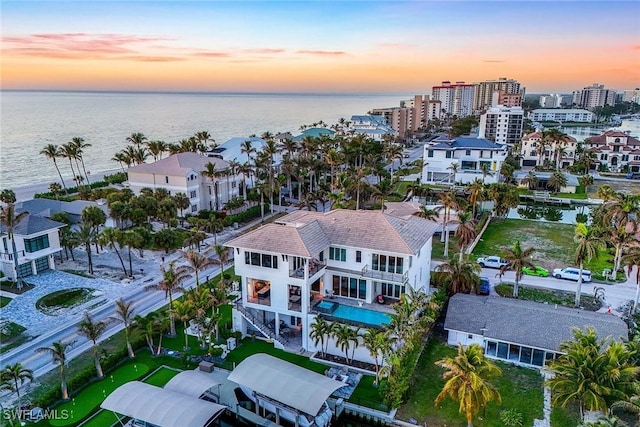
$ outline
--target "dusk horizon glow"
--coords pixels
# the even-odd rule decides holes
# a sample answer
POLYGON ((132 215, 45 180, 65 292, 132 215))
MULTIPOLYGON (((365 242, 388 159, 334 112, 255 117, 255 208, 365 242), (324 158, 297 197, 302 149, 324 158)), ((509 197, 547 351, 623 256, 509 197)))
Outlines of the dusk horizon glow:
POLYGON ((596 82, 620 91, 640 86, 640 6, 634 2, 207 2, 125 2, 10 1, 2 3, 2 90, 50 90, 172 92, 430 94, 431 87, 447 80, 470 83, 502 77, 517 79, 529 93, 568 93, 596 82))

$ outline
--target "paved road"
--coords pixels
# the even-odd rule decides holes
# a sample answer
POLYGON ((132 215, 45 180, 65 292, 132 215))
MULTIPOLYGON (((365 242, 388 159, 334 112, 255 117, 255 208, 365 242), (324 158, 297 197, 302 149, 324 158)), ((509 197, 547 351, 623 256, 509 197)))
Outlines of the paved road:
MULTIPOLYGON (((597 283, 593 282, 589 283, 583 283, 581 291, 582 295, 594 295, 595 288, 602 288, 605 293, 606 302, 614 309, 616 309, 625 303, 634 300, 638 286, 634 283, 635 272, 623 283, 609 284, 597 283)), ((521 281, 521 285, 533 286, 541 288, 560 290, 576 293, 577 282, 549 277, 537 277, 524 275, 521 281)), ((501 282, 515 282, 515 273, 512 271, 508 271, 500 278, 498 269, 482 268, 480 275, 488 278, 493 287, 501 282)), ((434 261, 432 263, 433 269, 442 262, 434 261)))

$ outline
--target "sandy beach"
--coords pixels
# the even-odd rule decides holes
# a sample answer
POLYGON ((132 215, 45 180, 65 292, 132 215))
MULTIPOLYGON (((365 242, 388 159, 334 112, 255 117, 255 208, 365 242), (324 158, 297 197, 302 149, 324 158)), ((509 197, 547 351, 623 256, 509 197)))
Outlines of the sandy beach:
MULTIPOLYGON (((11 188, 15 193, 17 201, 33 200, 35 193, 49 192, 49 187, 52 182, 60 182, 57 180, 44 183, 33 184, 11 188)), ((122 171, 121 167, 116 169, 113 169, 89 174, 89 178, 91 182, 101 181, 105 175, 110 175, 122 171)), ((68 186, 75 184, 72 180, 72 177, 64 177, 66 185, 68 186)))

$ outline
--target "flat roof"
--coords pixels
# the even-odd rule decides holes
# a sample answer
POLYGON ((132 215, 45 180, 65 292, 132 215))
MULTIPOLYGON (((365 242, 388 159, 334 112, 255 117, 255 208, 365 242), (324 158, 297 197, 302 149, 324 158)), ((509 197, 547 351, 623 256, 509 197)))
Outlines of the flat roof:
POLYGON ((225 406, 206 401, 183 394, 137 381, 133 381, 122 385, 112 392, 103 402, 100 406, 105 409, 132 418, 144 421, 162 427, 202 427, 207 426, 225 410, 225 406))
POLYGON ((260 353, 251 356, 244 360, 231 372, 228 379, 246 387, 260 394, 307 414, 314 416, 318 414, 323 404, 333 392, 346 385, 341 382, 327 377, 285 361, 266 354, 260 353))

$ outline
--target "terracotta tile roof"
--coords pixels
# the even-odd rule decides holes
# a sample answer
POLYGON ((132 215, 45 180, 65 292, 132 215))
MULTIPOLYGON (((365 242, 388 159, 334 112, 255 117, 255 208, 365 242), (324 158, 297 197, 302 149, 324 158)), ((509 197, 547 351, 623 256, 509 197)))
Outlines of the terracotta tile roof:
POLYGON ((191 171, 201 172, 205 170, 208 163, 214 164, 217 170, 225 169, 230 164, 226 161, 215 157, 208 157, 197 153, 189 152, 185 152, 172 155, 166 158, 157 161, 153 163, 145 163, 127 169, 131 172, 152 174, 154 173, 175 176, 184 176, 191 171))
POLYGON ((331 245, 359 248, 402 254, 416 254, 439 228, 436 223, 405 213, 413 208, 402 208, 396 207, 394 211, 402 216, 395 216, 391 213, 383 213, 379 211, 353 210, 335 210, 325 213, 297 211, 280 218, 277 222, 250 232, 226 243, 226 246, 288 254, 306 257, 314 256, 320 251, 331 245))
POLYGON ((522 138, 523 142, 524 140, 539 139, 542 137, 542 133, 540 132, 534 132, 523 136, 522 138))

